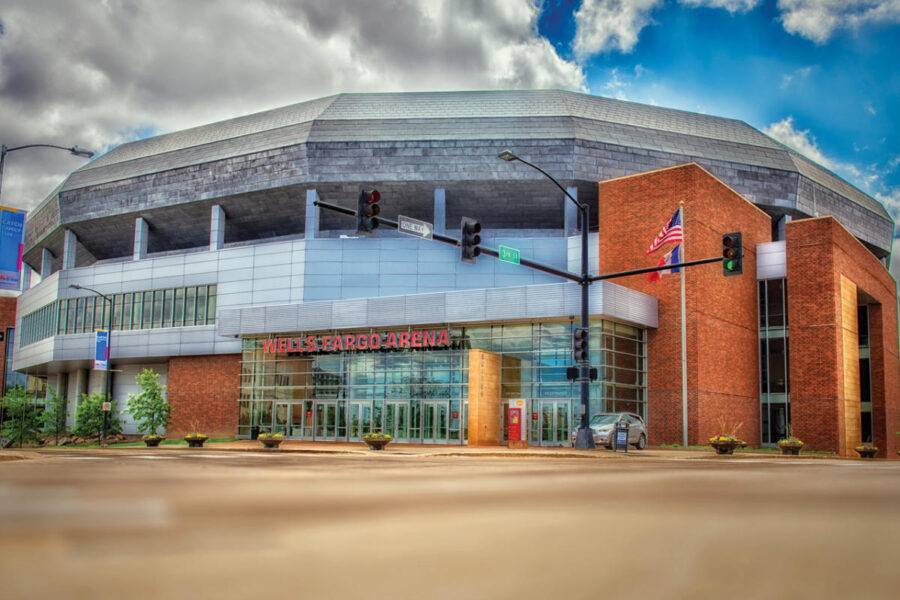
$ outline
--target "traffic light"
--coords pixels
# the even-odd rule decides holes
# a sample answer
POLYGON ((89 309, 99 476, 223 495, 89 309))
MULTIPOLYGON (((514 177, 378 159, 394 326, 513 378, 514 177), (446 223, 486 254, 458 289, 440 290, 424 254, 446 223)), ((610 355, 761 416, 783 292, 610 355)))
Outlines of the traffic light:
POLYGON ((588 360, 588 328, 574 328, 573 337, 573 355, 575 363, 580 363, 588 360))
POLYGON ((380 211, 380 207, 378 203, 380 199, 380 193, 376 190, 360 190, 357 206, 357 234, 374 237, 374 231, 379 225, 377 217, 380 211))
POLYGON ((723 274, 726 276, 742 274, 742 236, 741 232, 735 232, 722 235, 723 267, 723 274))
POLYGON ((467 217, 462 217, 461 222, 460 242, 461 248, 461 261, 473 264, 476 262, 476 257, 480 255, 480 250, 479 245, 481 241, 479 234, 481 230, 481 226, 479 222, 474 219, 467 217))

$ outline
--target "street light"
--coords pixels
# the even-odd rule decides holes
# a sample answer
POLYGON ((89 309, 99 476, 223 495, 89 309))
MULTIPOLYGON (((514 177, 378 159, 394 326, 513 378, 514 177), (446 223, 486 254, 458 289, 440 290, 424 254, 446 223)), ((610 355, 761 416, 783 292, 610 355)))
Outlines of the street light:
MULTIPOLYGON (((114 299, 96 290, 76 284, 71 284, 67 287, 78 290, 85 290, 93 293, 103 298, 110 303, 109 312, 108 325, 106 379, 106 402, 111 405, 111 344, 112 340, 111 333, 113 323, 114 299)), ((104 411, 101 438, 101 447, 105 445, 105 439, 107 424, 108 411, 104 411)))
POLYGON ((87 158, 93 158, 94 152, 87 150, 78 148, 78 146, 66 147, 49 144, 30 144, 9 148, 5 145, 0 146, 0 190, 2 190, 2 183, 3 167, 5 158, 8 153, 24 149, 40 147, 53 148, 65 150, 76 156, 87 158))
MULTIPOLYGON (((557 186, 578 208, 581 213, 581 277, 579 283, 581 287, 581 320, 580 327, 586 330, 589 328, 589 300, 588 287, 591 283, 588 268, 588 249, 589 205, 585 203, 580 203, 553 177, 541 168, 522 159, 508 150, 504 150, 497 156, 507 162, 518 161, 540 172, 557 186)), ((581 404, 582 408, 581 422, 577 432, 575 444, 575 449, 591 449, 595 447, 593 436, 589 427, 589 409, 590 375, 589 344, 587 344, 582 358, 579 362, 579 375, 581 404)))

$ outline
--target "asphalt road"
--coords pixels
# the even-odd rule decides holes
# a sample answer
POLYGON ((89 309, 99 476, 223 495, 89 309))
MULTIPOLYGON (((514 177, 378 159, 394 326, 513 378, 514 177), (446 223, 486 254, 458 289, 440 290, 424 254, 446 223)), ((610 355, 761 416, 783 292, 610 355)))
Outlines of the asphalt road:
POLYGON ((900 463, 752 458, 666 460, 633 454, 606 460, 522 457, 286 454, 135 450, 30 453, 27 460, 0 462, 0 598, 426 598, 430 599, 531 598, 897 598, 900 593, 900 463))

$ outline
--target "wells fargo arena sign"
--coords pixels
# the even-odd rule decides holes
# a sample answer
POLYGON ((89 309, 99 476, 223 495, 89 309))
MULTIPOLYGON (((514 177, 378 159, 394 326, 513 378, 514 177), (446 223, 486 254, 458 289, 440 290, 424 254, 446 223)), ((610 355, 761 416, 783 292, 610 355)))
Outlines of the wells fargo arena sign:
POLYGON ((449 348, 451 344, 448 329, 418 330, 400 332, 370 333, 273 338, 263 340, 263 349, 265 353, 307 353, 370 350, 368 351, 421 348, 449 348))

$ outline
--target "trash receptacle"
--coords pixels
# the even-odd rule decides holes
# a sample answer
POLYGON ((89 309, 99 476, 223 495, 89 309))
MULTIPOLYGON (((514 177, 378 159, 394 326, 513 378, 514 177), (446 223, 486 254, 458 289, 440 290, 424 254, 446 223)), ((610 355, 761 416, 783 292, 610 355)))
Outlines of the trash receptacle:
POLYGON ((629 427, 627 422, 621 420, 616 423, 614 433, 613 450, 616 451, 621 448, 627 453, 628 449, 628 435, 629 427))
POLYGON ((260 427, 257 425, 255 425, 251 427, 251 440, 257 440, 260 432, 260 427))

